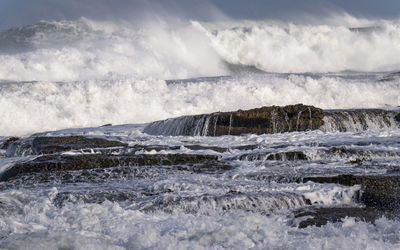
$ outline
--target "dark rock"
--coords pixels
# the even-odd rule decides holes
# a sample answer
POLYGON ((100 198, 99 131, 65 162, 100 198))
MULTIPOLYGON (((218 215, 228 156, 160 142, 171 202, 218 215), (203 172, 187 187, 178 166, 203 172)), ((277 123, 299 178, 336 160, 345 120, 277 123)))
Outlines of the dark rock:
POLYGON ((315 226, 319 227, 325 225, 329 222, 333 223, 338 222, 342 222, 344 218, 348 217, 352 217, 359 221, 363 221, 367 222, 374 223, 376 219, 380 218, 382 215, 382 213, 373 208, 353 207, 307 207, 294 211, 295 224, 300 228, 305 228, 309 226, 315 226), (301 219, 305 216, 304 220, 301 219))
POLYGON ((400 113, 395 116, 395 120, 399 123, 400 123, 400 113))
POLYGON ((187 116, 150 123, 143 131, 149 134, 160 135, 182 135, 191 136, 195 135, 210 136, 233 135, 239 135, 249 133, 257 134, 302 131, 317 129, 324 124, 323 119, 324 115, 321 109, 311 106, 299 104, 295 105, 290 105, 283 107, 274 106, 258 108, 245 111, 241 110, 234 112, 221 112, 204 115, 187 116))
POLYGON ((110 124, 105 124, 99 127, 108 127, 113 125, 109 123, 110 124))
POLYGON ((193 136, 214 136, 229 135, 254 134, 263 134, 302 131, 320 129, 324 131, 359 131, 366 130, 371 128, 378 129, 400 126, 400 116, 398 112, 379 109, 369 109, 325 111, 316 107, 300 104, 281 107, 275 106, 264 107, 248 110, 240 110, 233 112, 219 112, 215 113, 180 117, 150 123, 144 128, 144 132, 152 135, 193 136))
POLYGON ((201 172, 214 171, 214 169, 228 170, 233 168, 232 166, 220 161, 221 157, 212 155, 198 155, 178 154, 140 155, 113 155, 91 154, 84 154, 80 155, 45 155, 24 163, 17 164, 4 172, 0 177, 0 181, 6 181, 11 178, 21 174, 30 173, 38 173, 58 171, 63 171, 80 170, 100 168, 107 168, 119 166, 165 166, 178 165, 176 168, 181 165, 180 169, 184 170, 188 170, 196 172, 201 172))
POLYGON ((184 145, 184 147, 189 149, 192 150, 210 150, 221 153, 228 152, 229 150, 229 148, 218 147, 214 146, 210 146, 194 145, 184 145))
POLYGON ((33 139, 32 144, 33 154, 50 154, 59 152, 89 148, 99 148, 116 147, 127 146, 127 144, 117 141, 113 141, 100 138, 89 138, 82 136, 65 136, 61 137, 37 137, 33 139))
POLYGON ((311 181, 321 183, 335 183, 348 186, 358 185, 362 185, 363 188, 361 197, 361 201, 368 207, 372 207, 390 210, 400 209, 400 176, 367 176, 345 175, 337 175, 339 176, 323 177, 311 177, 303 178, 303 182, 311 181))
POLYGON ((10 144, 14 142, 19 140, 21 138, 15 137, 11 137, 7 139, 3 144, 0 149, 6 150, 10 144))
POLYGON ((252 150, 259 149, 260 147, 260 145, 241 145, 243 146, 238 146, 232 147, 232 149, 243 150, 252 150))

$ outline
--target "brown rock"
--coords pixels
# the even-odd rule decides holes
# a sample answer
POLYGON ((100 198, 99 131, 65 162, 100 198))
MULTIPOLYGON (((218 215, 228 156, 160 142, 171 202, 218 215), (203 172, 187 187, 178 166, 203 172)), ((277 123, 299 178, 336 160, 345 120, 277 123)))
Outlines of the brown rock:
POLYGON ((89 138, 82 136, 65 136, 61 137, 37 137, 33 139, 32 144, 33 154, 50 154, 59 152, 89 148, 99 148, 116 147, 127 146, 127 144, 117 141, 108 140, 100 138, 89 138))
POLYGON ((245 111, 241 110, 234 112, 221 112, 204 115, 188 116, 165 120, 151 123, 145 127, 144 132, 157 135, 195 135, 210 136, 233 135, 239 135, 249 133, 257 134, 302 131, 318 129, 324 123, 322 119, 324 115, 321 109, 311 106, 298 104, 296 105, 290 105, 283 107, 274 106, 258 108, 245 111))

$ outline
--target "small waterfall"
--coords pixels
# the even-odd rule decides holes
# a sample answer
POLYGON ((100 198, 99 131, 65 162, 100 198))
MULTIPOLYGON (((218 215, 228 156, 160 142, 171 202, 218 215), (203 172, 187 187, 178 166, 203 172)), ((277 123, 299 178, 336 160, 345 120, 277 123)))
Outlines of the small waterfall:
POLYGON ((200 126, 199 122, 201 121, 201 117, 197 116, 183 116, 181 117, 168 119, 163 121, 159 121, 151 123, 145 127, 144 132, 150 134, 158 135, 162 135, 179 136, 177 135, 189 136, 194 135, 197 131, 199 126, 200 126))
POLYGON ((230 114, 229 125, 228 135, 230 135, 231 131, 232 123, 233 119, 232 114, 230 114))
POLYGON ((284 118, 289 131, 292 129, 289 118, 287 113, 285 113, 285 118, 284 118))
POLYGON ((215 136, 217 127, 218 117, 217 115, 199 115, 195 116, 183 116, 181 117, 168 119, 163 121, 159 121, 151 123, 145 127, 144 132, 150 134, 157 135, 180 136, 203 136, 212 135, 210 129, 210 124, 214 123, 213 133, 215 136))
POLYGON ((218 116, 214 116, 214 131, 213 136, 216 136, 216 131, 218 119, 218 116))
POLYGON ((276 112, 274 109, 271 113, 271 121, 272 123, 273 133, 276 133, 277 132, 276 119, 276 112))
POLYGON ((299 130, 300 118, 303 111, 299 111, 297 117, 296 127, 296 131, 298 131, 299 130))
POLYGON ((382 110, 372 110, 360 110, 338 111, 326 111, 323 119, 324 121, 324 125, 320 127, 321 130, 327 132, 338 131, 342 132, 351 131, 361 131, 369 129, 379 129, 398 128, 399 125, 395 118, 398 114, 397 112, 382 110))
POLYGON ((205 127, 205 117, 201 117, 196 123, 195 129, 194 130, 194 134, 192 135, 196 136, 200 136, 202 135, 201 132, 203 131, 203 127, 205 127))
POLYGON ((263 192, 243 193, 239 191, 232 190, 225 194, 217 195, 203 195, 196 197, 186 197, 170 195, 161 196, 152 202, 147 204, 143 204, 141 211, 162 211, 170 213, 179 212, 199 214, 225 213, 230 211, 241 210, 257 212, 269 214, 291 209, 302 207, 314 204, 325 205, 332 205, 351 204, 358 201, 361 188, 360 184, 349 187, 345 187, 332 185, 326 188, 315 190, 311 190, 307 192, 291 192, 283 191, 263 192))
POLYGON ((155 211, 160 210, 171 213, 179 211, 187 213, 204 214, 223 213, 235 210, 242 210, 265 213, 271 213, 309 205, 309 200, 302 195, 291 193, 272 193, 250 194, 234 193, 220 196, 206 196, 185 198, 183 197, 163 197, 154 203, 141 209, 145 211, 155 211))

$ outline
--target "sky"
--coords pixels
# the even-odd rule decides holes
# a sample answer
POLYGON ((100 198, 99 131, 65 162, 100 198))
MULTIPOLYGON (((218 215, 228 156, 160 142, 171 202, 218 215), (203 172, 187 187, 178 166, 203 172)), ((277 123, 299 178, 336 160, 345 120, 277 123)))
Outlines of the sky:
POLYGON ((41 20, 61 20, 76 19, 83 16, 94 19, 140 18, 148 12, 175 15, 184 18, 206 21, 213 21, 224 18, 243 19, 259 19, 272 18, 289 19, 299 14, 316 16, 325 14, 332 11, 345 12, 358 17, 367 17, 391 19, 400 17, 400 0, 208 0, 208 3, 204 0, 0 0, 0 29, 36 23, 41 20))

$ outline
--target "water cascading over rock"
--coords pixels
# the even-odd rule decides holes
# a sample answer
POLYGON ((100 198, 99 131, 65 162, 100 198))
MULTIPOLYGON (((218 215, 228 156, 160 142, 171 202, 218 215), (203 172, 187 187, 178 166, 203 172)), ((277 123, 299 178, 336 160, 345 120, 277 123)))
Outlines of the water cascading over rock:
POLYGON ((320 129, 327 132, 338 131, 342 132, 353 131, 361 131, 369 129, 373 129, 394 128, 399 127, 400 121, 400 116, 397 112, 384 110, 380 109, 361 109, 357 110, 352 110, 330 111, 324 111, 324 125, 320 129))
POLYGON ((218 112, 210 114, 187 116, 150 123, 143 131, 149 134, 174 135, 197 136, 210 136, 233 135, 238 135, 248 133, 261 134, 313 130, 318 128, 323 125, 323 110, 315 107, 298 104, 296 105, 290 105, 283 107, 273 106, 247 110, 239 110, 235 112, 218 112))
POLYGON ((213 136, 230 135, 253 134, 266 134, 301 131, 314 130, 319 129, 326 132, 338 131, 342 132, 351 131, 361 131, 369 129, 398 128, 400 121, 398 112, 379 109, 370 109, 348 110, 325 111, 317 107, 300 104, 281 107, 276 106, 263 107, 249 110, 240 110, 233 112, 219 112, 208 114, 185 116, 150 123, 145 127, 144 132, 148 134, 157 135, 184 136, 213 136))

